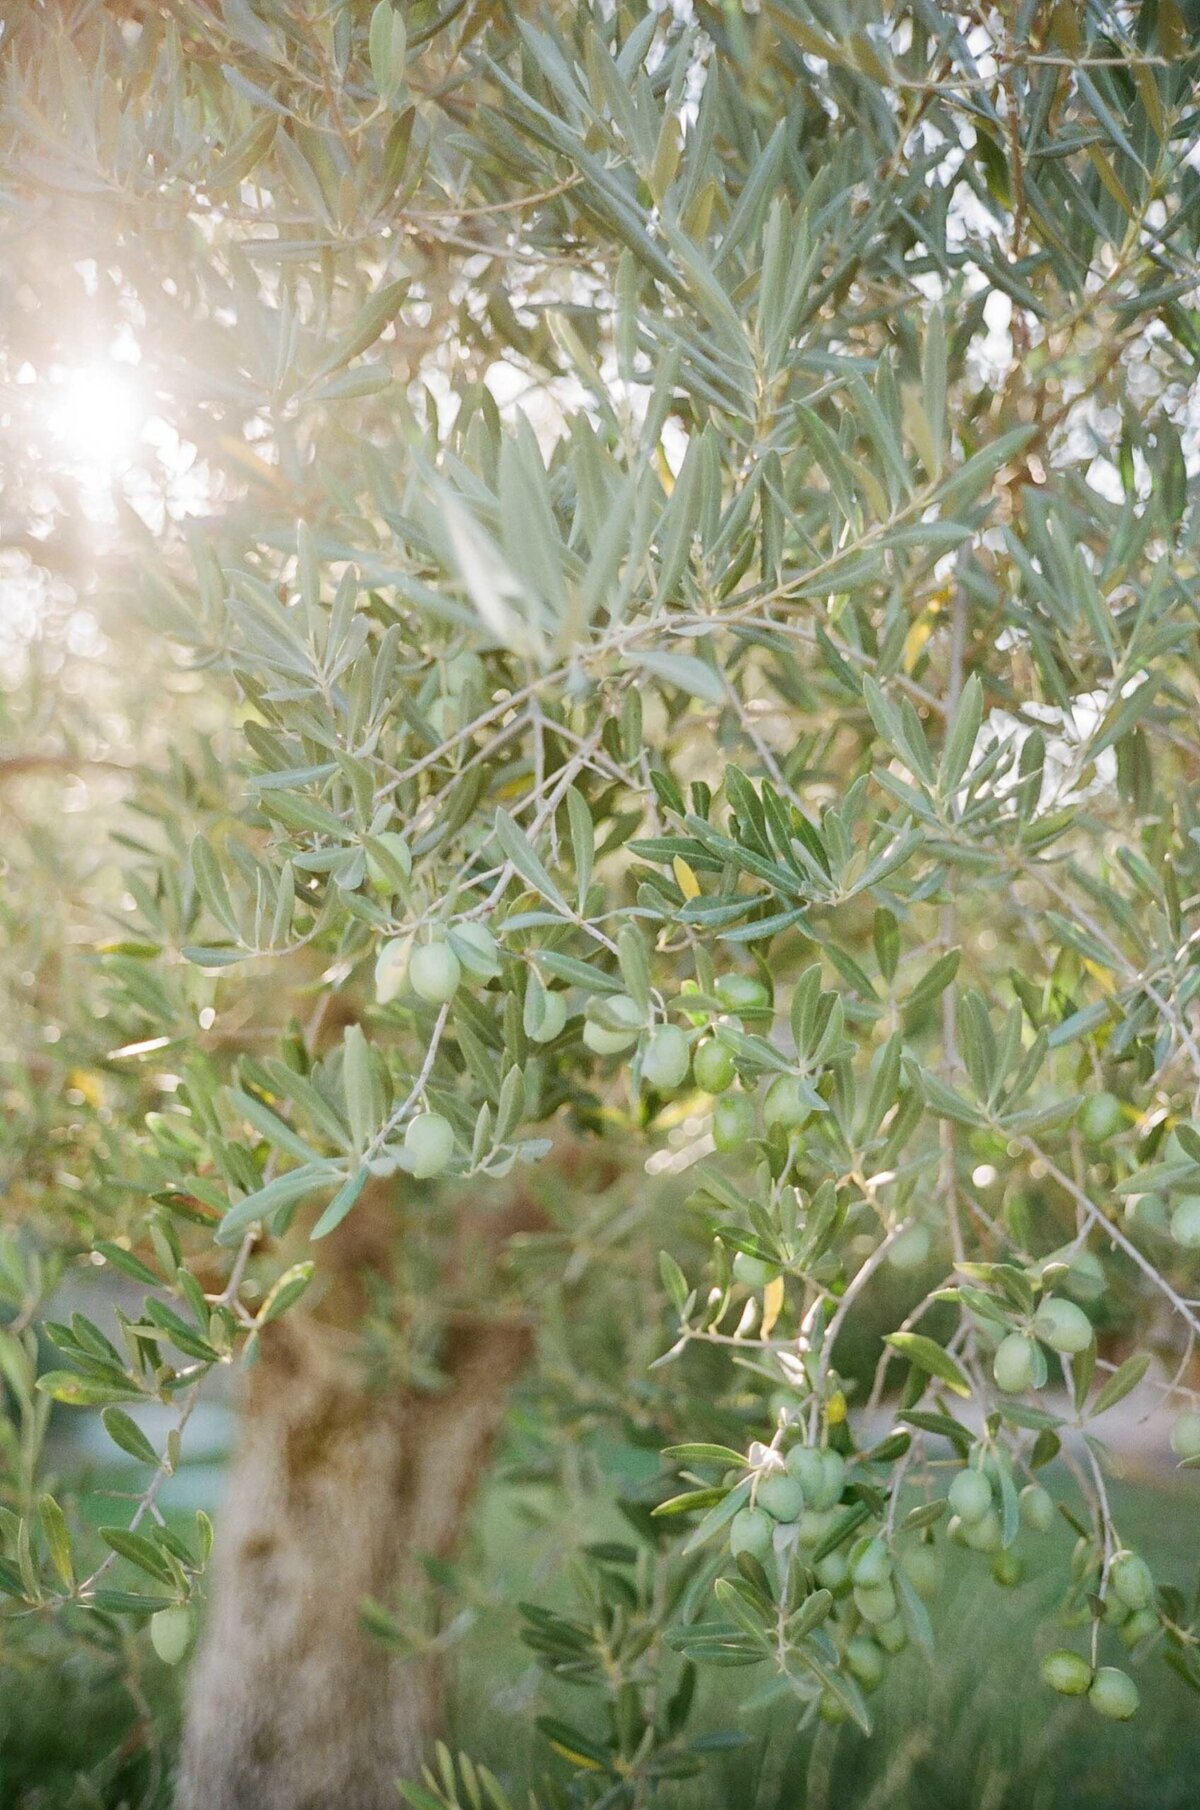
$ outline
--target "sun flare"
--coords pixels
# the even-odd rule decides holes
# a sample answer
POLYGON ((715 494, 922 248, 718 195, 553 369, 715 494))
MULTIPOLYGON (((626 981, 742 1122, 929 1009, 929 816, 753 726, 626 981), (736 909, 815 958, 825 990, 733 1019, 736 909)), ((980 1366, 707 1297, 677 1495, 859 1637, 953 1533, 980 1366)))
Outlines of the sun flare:
POLYGON ((104 483, 117 475, 130 460, 141 436, 145 418, 134 374, 128 368, 108 363, 99 363, 66 370, 54 385, 54 400, 48 415, 48 426, 63 455, 92 483, 104 483))

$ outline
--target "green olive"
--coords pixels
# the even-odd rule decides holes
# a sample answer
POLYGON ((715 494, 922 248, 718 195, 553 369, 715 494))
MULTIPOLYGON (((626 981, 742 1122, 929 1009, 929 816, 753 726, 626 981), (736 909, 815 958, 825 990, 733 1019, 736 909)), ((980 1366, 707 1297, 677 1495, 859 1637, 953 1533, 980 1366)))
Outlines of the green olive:
POLYGON ((811 1115, 811 1109, 804 1101, 802 1084, 798 1076, 779 1075, 771 1082, 763 1100, 763 1122, 769 1128, 777 1127, 788 1134, 800 1130, 811 1115))
POLYGON ((823 1495, 823 1469, 821 1448, 799 1444, 792 1447, 787 1454, 785 1461, 788 1469, 802 1484, 808 1501, 815 1506, 818 1498, 823 1495))
POLYGON ((715 985, 716 996, 724 1008, 732 1013, 742 1013, 762 1011, 770 1006, 770 996, 766 987, 753 977, 736 973, 720 976, 715 985))
POLYGON ((986 1478, 977 1470, 962 1470, 953 1479, 948 1492, 949 1504, 965 1526, 980 1522, 993 1508, 993 1499, 991 1487, 986 1478))
POLYGON ((457 991, 462 979, 461 964, 448 943, 439 937, 414 950, 409 963, 409 981, 414 992, 425 1002, 439 1006, 451 1000, 457 991))
POLYGON ((173 1605, 154 1612, 149 1623, 151 1641, 157 1655, 164 1664, 174 1666, 184 1658, 191 1644, 193 1629, 193 1613, 186 1605, 173 1605))
POLYGON ((463 921, 453 926, 449 933, 452 948, 466 971, 483 980, 494 979, 501 971, 500 951, 495 938, 485 925, 476 921, 463 921))
POLYGON ((858 1635, 848 1640, 845 1651, 845 1667, 865 1690, 872 1691, 882 1683, 885 1672, 884 1655, 876 1641, 865 1635, 858 1635))
POLYGON ((919 1596, 928 1601, 935 1595, 941 1583, 942 1565, 937 1552, 931 1544, 920 1544, 901 1555, 900 1564, 919 1596))
POLYGON ((827 1690, 822 1692, 819 1702, 819 1716, 821 1721, 828 1725, 838 1725, 847 1721, 849 1713, 843 1702, 832 1692, 827 1690))
POLYGON ((859 1540, 850 1550, 850 1574, 855 1585, 865 1588, 875 1588, 889 1583, 892 1572, 892 1560, 885 1544, 877 1536, 859 1540))
POLYGON ((1200 1458, 1200 1412, 1190 1410, 1182 1413, 1174 1420, 1170 1435, 1170 1442, 1173 1452, 1182 1460, 1200 1458))
POLYGON ((994 1507, 989 1507, 985 1514, 974 1522, 963 1522, 962 1531, 964 1545, 974 1551, 991 1555, 1001 1552, 1003 1544, 1003 1531, 999 1514, 994 1507))
POLYGON ((1190 1195, 1182 1197, 1171 1214, 1170 1225, 1170 1234, 1175 1243, 1182 1248, 1190 1250, 1200 1248, 1200 1195, 1190 1195))
POLYGON ((414 1176, 420 1179, 430 1178, 444 1171, 453 1156, 455 1138, 453 1128, 448 1120, 438 1113, 426 1112, 416 1116, 409 1121, 405 1134, 404 1146, 414 1176))
POLYGON ((819 1584, 836 1595, 844 1592, 849 1583, 849 1565, 845 1554, 840 1550, 836 1550, 824 1556, 815 1567, 815 1574, 819 1584))
POLYGON ((403 990, 407 980, 412 943, 411 937, 389 939, 380 950, 375 964, 374 977, 376 999, 381 1006, 392 1002, 403 990))
POLYGON ((1036 1358, 1034 1345, 1026 1335, 1016 1332, 1009 1332, 1000 1343, 993 1360, 993 1375, 998 1388, 1006 1393, 1017 1394, 1024 1393, 1032 1383, 1036 1358))
MULTIPOLYGON (((380 844, 392 863, 406 879, 412 874, 412 858, 408 843, 400 833, 393 831, 382 831, 371 839, 380 844)), ((392 875, 369 849, 366 855, 367 871, 373 883, 382 890, 389 892, 394 891, 394 881, 392 875)))
POLYGON ((906 1228, 894 1239, 888 1250, 887 1259, 889 1266, 901 1273, 921 1270, 928 1261, 932 1245, 932 1236, 929 1226, 918 1223, 906 1228))
POLYGON ((682 1029, 674 1025, 662 1025, 651 1034, 642 1057, 642 1074, 650 1086, 661 1092, 670 1092, 680 1087, 686 1078, 690 1063, 690 1051, 687 1037, 682 1029))
POLYGON ((756 1127, 755 1113, 752 1101, 745 1094, 730 1094, 719 1098, 713 1111, 712 1134, 716 1149, 723 1153, 739 1152, 754 1134, 756 1127))
POLYGON ((1005 1588, 1013 1588, 1021 1583, 1024 1573, 1024 1566, 1019 1556, 1011 1551, 1001 1550, 992 1557, 991 1572, 995 1582, 1005 1588))
POLYGON ((1046 1533, 1054 1526, 1056 1517, 1053 1499, 1040 1484, 1032 1483, 1021 1490, 1019 1501, 1021 1520, 1035 1532, 1046 1533))
POLYGON ((1097 1671, 1088 1691, 1089 1704, 1101 1715, 1112 1720, 1128 1720, 1136 1714, 1139 1706, 1139 1694, 1134 1680, 1120 1668, 1105 1666, 1097 1671))
POLYGON ((1120 1628, 1128 1619, 1133 1612, 1116 1594, 1110 1594, 1104 1601, 1102 1613, 1102 1618, 1106 1625, 1120 1628))
POLYGON ((1093 1329, 1087 1316, 1077 1304, 1059 1296, 1050 1295, 1044 1298, 1038 1308, 1034 1321, 1034 1329, 1039 1338, 1056 1351, 1067 1354, 1077 1354, 1088 1348, 1093 1339, 1093 1329))
POLYGON ((554 1041, 563 1031, 567 1017, 566 996, 562 992, 543 991, 540 1002, 540 1018, 535 1028, 527 1030, 531 1040, 540 1044, 547 1044, 554 1041))
POLYGON ((1137 1554, 1126 1551, 1117 1554, 1112 1563, 1109 1574, 1109 1585, 1118 1598, 1132 1610, 1142 1610, 1150 1607, 1154 1599, 1154 1583, 1153 1576, 1146 1562, 1137 1554))
POLYGON ((730 1525, 730 1549, 735 1559, 743 1553, 748 1553, 764 1564, 771 1552, 775 1523, 763 1509, 746 1507, 739 1511, 733 1518, 730 1525))
POLYGON ((795 1477, 785 1471, 776 1471, 762 1478, 757 1487, 756 1501, 775 1521, 790 1523, 797 1521, 803 1512, 805 1504, 802 1487, 795 1477))
POLYGON ((736 1067, 732 1054, 713 1037, 701 1043, 695 1051, 693 1058, 693 1074, 697 1087, 711 1095, 721 1094, 731 1085, 736 1076, 736 1067))
POLYGON ((1158 1632, 1160 1625, 1158 1614, 1151 1608, 1131 1612, 1119 1629, 1119 1638, 1123 1646, 1128 1650, 1133 1650, 1142 1642, 1158 1632))
POLYGON ((601 1009, 605 1015, 605 1020, 588 1018, 584 1025, 583 1040, 586 1046, 596 1054, 605 1055, 619 1054, 633 1046, 644 1024, 644 1014, 633 999, 626 995, 615 995, 604 998, 601 1009))
POLYGON ((855 1605, 863 1619, 874 1625, 881 1625, 894 1619, 898 1612, 897 1598, 889 1581, 875 1586, 854 1585, 853 1598, 855 1605))
POLYGON ((1161 1196, 1155 1193, 1128 1196, 1123 1213, 1127 1226, 1142 1233, 1164 1236, 1169 1232, 1169 1213, 1165 1202, 1161 1196))
POLYGON ((732 1266, 733 1277, 740 1283, 750 1289, 756 1291, 765 1287, 779 1275, 778 1267, 744 1252, 738 1251, 734 1256, 732 1266))
POLYGON ((907 1628, 902 1615, 898 1615, 891 1620, 873 1625, 873 1637, 888 1654, 894 1655, 902 1651, 907 1644, 908 1638, 907 1628))
POLYGON ((821 1510, 806 1508, 800 1519, 798 1527, 798 1539, 801 1546, 807 1548, 815 1548, 825 1539, 830 1532, 837 1518, 836 1513, 832 1510, 821 1510))
POLYGON ((845 1483, 846 1463, 842 1455, 831 1448, 824 1448, 820 1454, 822 1480, 820 1492, 813 1505, 822 1509, 833 1509, 839 1503, 845 1483))
POLYGON ((1101 1092, 1086 1098, 1079 1116, 1079 1125, 1082 1136, 1088 1143, 1100 1143, 1117 1134, 1122 1128, 1124 1117, 1121 1101, 1112 1092, 1101 1092))
POLYGON ((1067 1649, 1058 1649, 1046 1655, 1041 1662, 1040 1671, 1042 1679, 1050 1688, 1063 1695, 1081 1696, 1088 1691, 1093 1679, 1093 1669, 1083 1657, 1067 1649))

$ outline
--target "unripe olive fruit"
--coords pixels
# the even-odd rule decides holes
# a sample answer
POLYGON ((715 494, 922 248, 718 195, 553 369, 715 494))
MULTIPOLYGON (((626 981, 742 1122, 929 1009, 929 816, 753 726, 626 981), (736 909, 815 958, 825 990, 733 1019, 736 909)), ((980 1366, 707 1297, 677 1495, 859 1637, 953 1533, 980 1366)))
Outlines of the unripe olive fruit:
POLYGON ((1147 1234, 1167 1235, 1169 1231, 1169 1213, 1165 1202, 1160 1195, 1153 1193, 1128 1197, 1124 1210, 1125 1223, 1133 1229, 1147 1234))
POLYGON ((763 1121, 768 1128, 777 1127, 788 1133, 799 1130, 811 1115, 811 1109, 802 1098, 802 1085, 798 1077, 790 1075, 779 1075, 770 1084, 763 1100, 763 1121))
POLYGON ((882 1683, 885 1672, 884 1654, 872 1638, 859 1634, 848 1641, 845 1650, 845 1662, 847 1670, 867 1691, 875 1690, 882 1683))
POLYGON ((1040 1671, 1042 1679, 1049 1687, 1063 1695, 1081 1695, 1088 1691, 1093 1679, 1092 1666, 1080 1655, 1067 1649, 1060 1649, 1047 1654, 1041 1662, 1040 1671))
POLYGON ((903 1273, 922 1269, 928 1260, 932 1244, 932 1236, 928 1226, 919 1223, 906 1228, 894 1239, 888 1250, 887 1261, 891 1268, 903 1273))
POLYGON ((946 1525, 946 1532, 948 1540, 957 1545, 961 1546, 965 1545, 964 1524, 959 1516, 951 1515, 946 1525))
POLYGON ((1128 1720, 1135 1715, 1139 1706, 1139 1693, 1133 1679, 1119 1668, 1105 1666, 1097 1671, 1088 1691, 1089 1704, 1101 1715, 1111 1720, 1128 1720))
POLYGON ((843 1591, 849 1582, 849 1565, 845 1554, 840 1550, 835 1550, 824 1557, 815 1567, 815 1573, 818 1583, 835 1594, 843 1591))
POLYGON ((454 951, 464 968, 470 973, 483 980, 490 980, 499 974, 501 966, 500 952, 495 938, 484 924, 471 920, 454 925, 449 935, 457 946, 454 951))
POLYGON ((1151 1607, 1141 1610, 1131 1612, 1119 1629, 1119 1638, 1123 1646, 1128 1650, 1133 1650, 1144 1640, 1157 1633, 1160 1625, 1158 1616, 1151 1607))
POLYGON ((907 1629, 902 1615, 898 1615, 890 1620, 873 1626, 873 1637, 888 1654, 895 1655, 905 1648, 908 1638, 907 1629))
POLYGON ((993 1358, 993 1374, 998 1388, 1007 1393, 1019 1394, 1025 1392, 1032 1384, 1035 1361, 1035 1351, 1032 1341, 1023 1334, 1011 1331, 1001 1342, 993 1358))
POLYGON ((1001 1551, 1003 1544, 1003 1531, 999 1514, 994 1507, 990 1507, 983 1516, 972 1522, 963 1522, 962 1533, 964 1542, 971 1550, 990 1555, 1001 1551))
POLYGON ((693 1074, 697 1087, 712 1095, 721 1094, 731 1085, 736 1075, 736 1067, 732 1054, 713 1037, 698 1044, 693 1057, 693 1074))
POLYGON ((1118 1598, 1132 1610, 1141 1610, 1149 1607, 1154 1601, 1154 1583, 1152 1573, 1144 1560, 1136 1554, 1129 1552, 1121 1552, 1114 1558, 1109 1575, 1109 1585, 1118 1598))
POLYGON ((837 1518, 834 1511, 806 1508, 800 1519, 798 1526, 798 1539, 801 1546, 807 1548, 815 1548, 824 1540, 831 1530, 837 1518))
POLYGON ((948 1492, 948 1500, 953 1511, 958 1514, 965 1527, 978 1522, 993 1508, 992 1490, 987 1480, 978 1470, 963 1470, 953 1479, 948 1492))
POLYGON ((1101 1092, 1086 1098, 1079 1116, 1079 1128, 1086 1142, 1099 1143, 1115 1135, 1122 1127, 1124 1117, 1120 1100, 1110 1092, 1101 1092))
POLYGON ((1176 1418, 1171 1429, 1170 1442, 1173 1452, 1182 1460, 1194 1459, 1200 1456, 1200 1412, 1190 1410, 1182 1413, 1176 1418))
POLYGON ((1103 1621, 1108 1625, 1115 1627, 1119 1627, 1125 1623, 1133 1612, 1116 1594, 1110 1594, 1104 1601, 1102 1616, 1103 1621))
POLYGON ((615 995, 604 999, 604 1010, 617 1024, 628 1028, 614 1028, 589 1018, 584 1024, 583 1037, 584 1044, 596 1054, 607 1055, 620 1053, 630 1048, 635 1043, 644 1023, 644 1014, 633 999, 626 995, 615 995))
POLYGON ((830 1448, 826 1448, 820 1452, 822 1479, 820 1493, 813 1505, 822 1509, 833 1509, 839 1502, 845 1482, 846 1464, 842 1454, 830 1448))
POLYGON ((536 1027, 527 1033, 534 1042, 541 1044, 553 1042, 563 1031, 567 1017, 567 1004, 565 994, 547 990, 543 995, 541 1003, 541 1017, 536 1027))
POLYGON ((863 1619, 875 1626, 894 1620, 898 1612, 897 1598, 889 1581, 878 1585, 870 1586, 854 1585, 853 1598, 855 1605, 863 1619))
POLYGON ((751 1100, 744 1094, 725 1095, 718 1100, 713 1112, 712 1135, 716 1149, 723 1153, 737 1152, 755 1133, 755 1113, 751 1100))
POLYGON ((183 1605, 172 1605, 152 1614, 149 1625, 151 1642, 158 1657, 166 1665, 174 1666, 184 1658, 191 1644, 193 1629, 193 1616, 190 1608, 183 1605))
MULTIPOLYGON (((383 831, 372 839, 382 845, 394 864, 407 879, 412 873, 412 857, 407 841, 398 831, 383 831)), ((379 887, 391 891, 393 887, 393 879, 369 849, 366 855, 367 871, 372 881, 379 887)))
POLYGON ((1041 1533, 1049 1532, 1055 1521, 1055 1510, 1053 1499, 1040 1484, 1032 1483, 1021 1490, 1019 1501, 1021 1520, 1032 1530, 1041 1533))
POLYGON ((1171 1214, 1170 1225, 1170 1234, 1175 1243, 1182 1248, 1190 1250, 1200 1248, 1200 1195, 1190 1195, 1182 1197, 1171 1214))
POLYGON ((766 1009, 770 1004, 770 996, 766 987, 754 977, 736 973, 721 976, 715 983, 715 993, 722 1005, 732 1014, 766 1009))
POLYGON ((881 1539, 873 1537, 858 1542, 852 1547, 850 1555, 850 1572, 853 1583, 864 1588, 874 1588, 888 1583, 892 1570, 891 1556, 881 1539))
POLYGON ((842 1700, 829 1691, 824 1691, 820 1697, 818 1713, 821 1721, 829 1725, 837 1725, 845 1722, 848 1718, 848 1712, 842 1700))
POLYGON ((688 1040, 683 1030, 676 1025, 662 1025, 651 1034, 642 1057, 642 1075, 652 1087, 661 1092, 672 1091, 680 1086, 688 1074, 690 1055, 688 1040))
POLYGON ((935 1595, 941 1581, 941 1561, 932 1545, 921 1544, 902 1554, 899 1563, 919 1596, 927 1600, 935 1595))
POLYGON ((1076 1354, 1086 1349, 1092 1341, 1093 1329, 1087 1316, 1078 1305, 1059 1296, 1050 1295, 1043 1299, 1038 1308, 1034 1321, 1034 1330, 1041 1339, 1054 1350, 1066 1354, 1076 1354))
POLYGON ((790 1523, 798 1520, 804 1509, 804 1492, 796 1478, 785 1471, 776 1471, 763 1478, 757 1488, 757 1504, 771 1515, 775 1521, 790 1523))
POLYGON ((1063 1286, 1072 1298, 1082 1303, 1094 1303, 1102 1297, 1106 1289, 1107 1281, 1102 1261, 1096 1253, 1088 1250, 1079 1250, 1071 1259, 1063 1286))
POLYGON ((452 1158, 455 1140, 453 1128, 448 1120, 438 1113, 428 1112, 417 1115, 409 1121, 405 1134, 404 1147, 410 1161, 413 1175, 420 1179, 432 1177, 444 1171, 452 1158))
POLYGON ((807 1499, 812 1506, 818 1506, 818 1498, 823 1495, 823 1467, 821 1450, 816 1447, 799 1444, 792 1447, 786 1455, 785 1463, 790 1473, 798 1479, 802 1485, 807 1499))
POLYGON ((376 1000, 381 1005, 388 1005, 403 991, 407 977, 412 946, 411 937, 392 938, 382 946, 376 960, 374 975, 376 1000))
POLYGON ((995 1582, 1005 1588, 1013 1588, 1021 1583, 1025 1569, 1019 1556, 1009 1550, 1001 1550, 992 1557, 991 1572, 995 1582))
POLYGON ((733 1277, 740 1283, 753 1290, 764 1288, 779 1274, 777 1267, 748 1253, 738 1251, 734 1256, 732 1266, 733 1277))
POLYGON ((730 1525, 730 1549, 735 1559, 743 1553, 748 1553, 762 1563, 771 1555, 774 1521, 763 1509, 746 1507, 739 1511, 733 1518, 730 1525))
POLYGON ((452 999, 462 980, 462 969, 458 958, 445 940, 435 939, 413 951, 409 964, 409 981, 414 992, 427 1003, 441 1005, 452 999))
POLYGON ((801 1482, 809 1507, 821 1511, 832 1510, 839 1500, 844 1486, 845 1461, 837 1451, 799 1445, 792 1448, 786 1459, 788 1470, 801 1482))

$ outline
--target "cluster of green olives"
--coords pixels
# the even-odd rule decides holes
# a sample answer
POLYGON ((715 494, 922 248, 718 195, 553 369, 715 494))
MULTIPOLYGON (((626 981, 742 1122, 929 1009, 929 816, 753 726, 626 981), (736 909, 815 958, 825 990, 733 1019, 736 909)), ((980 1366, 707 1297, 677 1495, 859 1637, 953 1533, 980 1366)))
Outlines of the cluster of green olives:
POLYGON ((783 1527, 802 1549, 814 1549, 825 1539, 834 1523, 845 1482, 846 1460, 834 1449, 796 1444, 785 1457, 773 1452, 755 1474, 751 1504, 739 1511, 730 1524, 730 1549, 735 1558, 744 1550, 764 1564, 774 1547, 776 1530, 783 1527))
POLYGON ((1095 1668, 1082 1656, 1068 1649, 1058 1649, 1046 1655, 1040 1666, 1042 1679, 1050 1688, 1065 1696, 1085 1696, 1097 1713, 1109 1720, 1130 1720, 1139 1708, 1139 1693, 1134 1680, 1120 1668, 1108 1666, 1095 1668))
POLYGON ((1007 1394, 1022 1394, 1031 1387, 1040 1388, 1046 1381, 1047 1367, 1041 1344, 1062 1355, 1079 1355, 1091 1345, 1094 1334, 1091 1320, 1078 1303, 1062 1295, 1047 1294, 1040 1302, 1027 1329, 1010 1331, 1000 1342, 993 1357, 993 1374, 997 1387, 1007 1394))
MULTIPOLYGON (((946 1534, 953 1542, 990 1558, 993 1578, 1007 1588, 1020 1583, 1024 1572, 1019 1555, 1006 1546, 995 1471, 986 1454, 978 1455, 979 1462, 959 1471, 948 1489, 947 1501, 951 1512, 946 1534)), ((1036 1533, 1047 1533, 1054 1524, 1055 1510, 1052 1498, 1042 1486, 1032 1482, 1022 1490, 1018 1499, 1021 1525, 1036 1533)))
MULTIPOLYGON (((836 1639, 843 1669, 867 1692, 882 1684, 888 1657, 901 1652, 909 1640, 896 1582, 897 1567, 920 1596, 931 1597, 939 1586, 941 1567, 932 1545, 920 1543, 897 1558, 877 1532, 863 1532, 847 1548, 837 1547, 811 1564, 817 1583, 835 1597, 830 1629, 836 1639)), ((756 1471, 751 1501, 730 1522, 729 1539, 732 1557, 747 1554, 766 1567, 777 1553, 815 1554, 837 1522, 846 1473, 845 1458, 832 1448, 797 1444, 785 1456, 772 1452, 756 1471)), ((841 1700, 831 1692, 822 1693, 818 1712, 827 1721, 841 1721, 846 1713, 841 1700)))

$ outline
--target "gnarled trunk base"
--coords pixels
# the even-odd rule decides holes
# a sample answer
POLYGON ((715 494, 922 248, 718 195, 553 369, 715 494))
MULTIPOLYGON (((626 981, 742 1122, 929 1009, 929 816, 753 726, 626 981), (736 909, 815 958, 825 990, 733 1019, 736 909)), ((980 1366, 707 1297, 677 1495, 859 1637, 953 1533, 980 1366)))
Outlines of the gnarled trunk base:
POLYGON ((455 1547, 511 1385, 528 1356, 528 1334, 519 1327, 481 1323, 453 1334, 443 1358, 447 1387, 437 1394, 367 1391, 360 1369, 345 1357, 345 1333, 295 1315, 266 1331, 261 1358, 247 1378, 240 1437, 220 1526, 204 1635, 191 1671, 177 1806, 183 1810, 396 1810, 396 1779, 413 1775, 440 1720, 442 1682, 436 1662, 400 1659, 361 1627, 363 1598, 420 1600, 422 1554, 446 1554, 455 1547))

